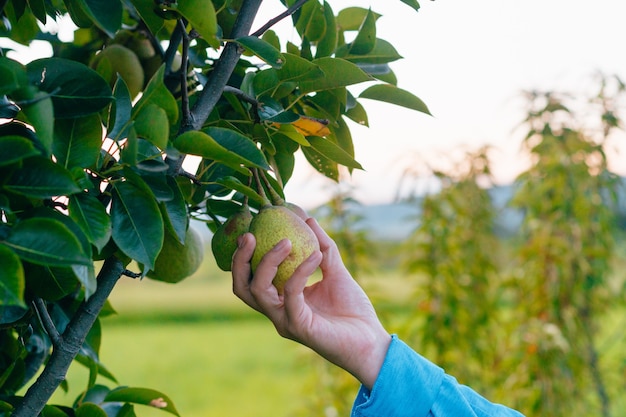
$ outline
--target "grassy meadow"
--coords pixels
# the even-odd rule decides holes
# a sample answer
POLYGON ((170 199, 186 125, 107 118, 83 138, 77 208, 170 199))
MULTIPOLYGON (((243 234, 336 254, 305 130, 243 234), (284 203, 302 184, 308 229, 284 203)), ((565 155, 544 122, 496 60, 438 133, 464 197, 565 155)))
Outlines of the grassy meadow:
MULTIPOLYGON (((101 377, 97 382, 111 387, 121 385, 156 389, 169 396, 183 417, 221 417, 226 416, 249 417, 274 417, 325 416, 324 410, 311 411, 312 389, 321 392, 326 388, 314 379, 321 360, 304 347, 278 336, 268 320, 245 305, 232 294, 230 274, 219 270, 208 252, 198 273, 179 284, 173 285, 154 281, 123 278, 115 289, 110 300, 118 314, 102 319, 103 335, 100 360, 117 377, 117 384, 101 377)), ((363 277, 360 281, 372 299, 388 329, 396 329, 406 316, 413 292, 404 276, 396 267, 385 273, 363 277)), ((604 366, 616 366, 626 370, 622 352, 626 347, 626 333, 615 330, 626 326, 624 308, 607 316, 610 332, 600 347, 601 361, 604 366)), ((72 402, 87 383, 87 370, 79 364, 73 364, 68 375, 69 393, 57 392, 53 398, 54 403, 67 404, 72 402)), ((626 395, 613 398, 614 417, 626 417, 626 395)), ((137 405, 136 410, 139 417, 166 416, 163 411, 137 405)), ((625 381, 610 380, 612 387, 623 385, 626 394, 625 381)), ((355 381, 354 390, 349 389, 348 401, 352 401, 358 386, 355 381)))

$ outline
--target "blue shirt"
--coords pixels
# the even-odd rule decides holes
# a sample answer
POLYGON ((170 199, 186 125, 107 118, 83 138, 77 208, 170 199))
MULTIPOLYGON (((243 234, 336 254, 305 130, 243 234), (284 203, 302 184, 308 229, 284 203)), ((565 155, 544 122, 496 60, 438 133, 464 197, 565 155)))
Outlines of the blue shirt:
POLYGON ((454 377, 448 375, 440 368, 417 353, 394 335, 379 374, 371 391, 362 385, 353 406, 351 417, 433 417, 452 416, 456 417, 467 416, 488 417, 499 416, 524 417, 519 412, 498 404, 491 403, 467 386, 459 384, 454 377))

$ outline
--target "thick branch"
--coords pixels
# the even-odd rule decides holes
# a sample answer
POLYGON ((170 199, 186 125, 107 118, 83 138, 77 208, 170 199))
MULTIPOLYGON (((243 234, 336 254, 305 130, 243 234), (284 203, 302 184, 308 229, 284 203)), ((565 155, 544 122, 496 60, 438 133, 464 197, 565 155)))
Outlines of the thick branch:
POLYGON ((110 257, 105 262, 98 276, 98 286, 94 294, 85 302, 81 306, 69 323, 60 338, 59 343, 54 349, 43 371, 36 381, 27 391, 22 401, 13 412, 12 417, 30 417, 39 415, 51 396, 64 379, 70 365, 80 350, 89 331, 92 327, 108 297, 124 270, 123 264, 116 257, 110 257))

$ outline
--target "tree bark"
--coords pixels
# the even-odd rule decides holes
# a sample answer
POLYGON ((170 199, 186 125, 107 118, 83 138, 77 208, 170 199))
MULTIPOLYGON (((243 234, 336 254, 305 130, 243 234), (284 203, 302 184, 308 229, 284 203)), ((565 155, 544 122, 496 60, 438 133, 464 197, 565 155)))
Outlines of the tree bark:
POLYGON ((96 291, 88 300, 84 302, 70 321, 57 344, 53 347, 53 351, 43 371, 36 381, 27 391, 22 401, 14 410, 11 417, 31 417, 39 415, 54 392, 63 381, 70 365, 80 350, 88 333, 92 327, 108 297, 124 270, 123 263, 114 257, 110 257, 105 262, 98 276, 98 285, 96 291))

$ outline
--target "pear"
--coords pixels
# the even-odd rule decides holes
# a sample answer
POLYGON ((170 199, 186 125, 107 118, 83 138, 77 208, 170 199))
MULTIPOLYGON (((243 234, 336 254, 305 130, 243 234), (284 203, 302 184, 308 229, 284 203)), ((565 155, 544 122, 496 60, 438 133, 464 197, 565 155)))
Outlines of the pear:
POLYGON ((267 205, 262 207, 257 215, 252 219, 249 231, 256 237, 256 247, 252 257, 251 264, 252 272, 254 273, 264 255, 269 251, 280 241, 286 238, 290 240, 292 245, 291 251, 287 258, 280 264, 273 282, 279 293, 283 292, 284 285, 293 274, 297 267, 315 251, 319 249, 319 243, 316 236, 310 227, 296 213, 284 206, 267 205))
POLYGON ((184 244, 180 243, 177 237, 166 229, 162 250, 157 257, 154 268, 147 273, 147 277, 159 281, 171 283, 176 283, 190 276, 196 272, 202 263, 204 254, 204 244, 200 235, 191 226, 187 231, 184 244))
POLYGON ((244 205, 241 210, 232 215, 217 229, 212 238, 211 243, 211 248, 218 267, 224 271, 231 271, 231 267, 233 254, 237 248, 237 241, 238 237, 247 232, 249 228, 252 219, 252 215, 247 205, 244 205))

